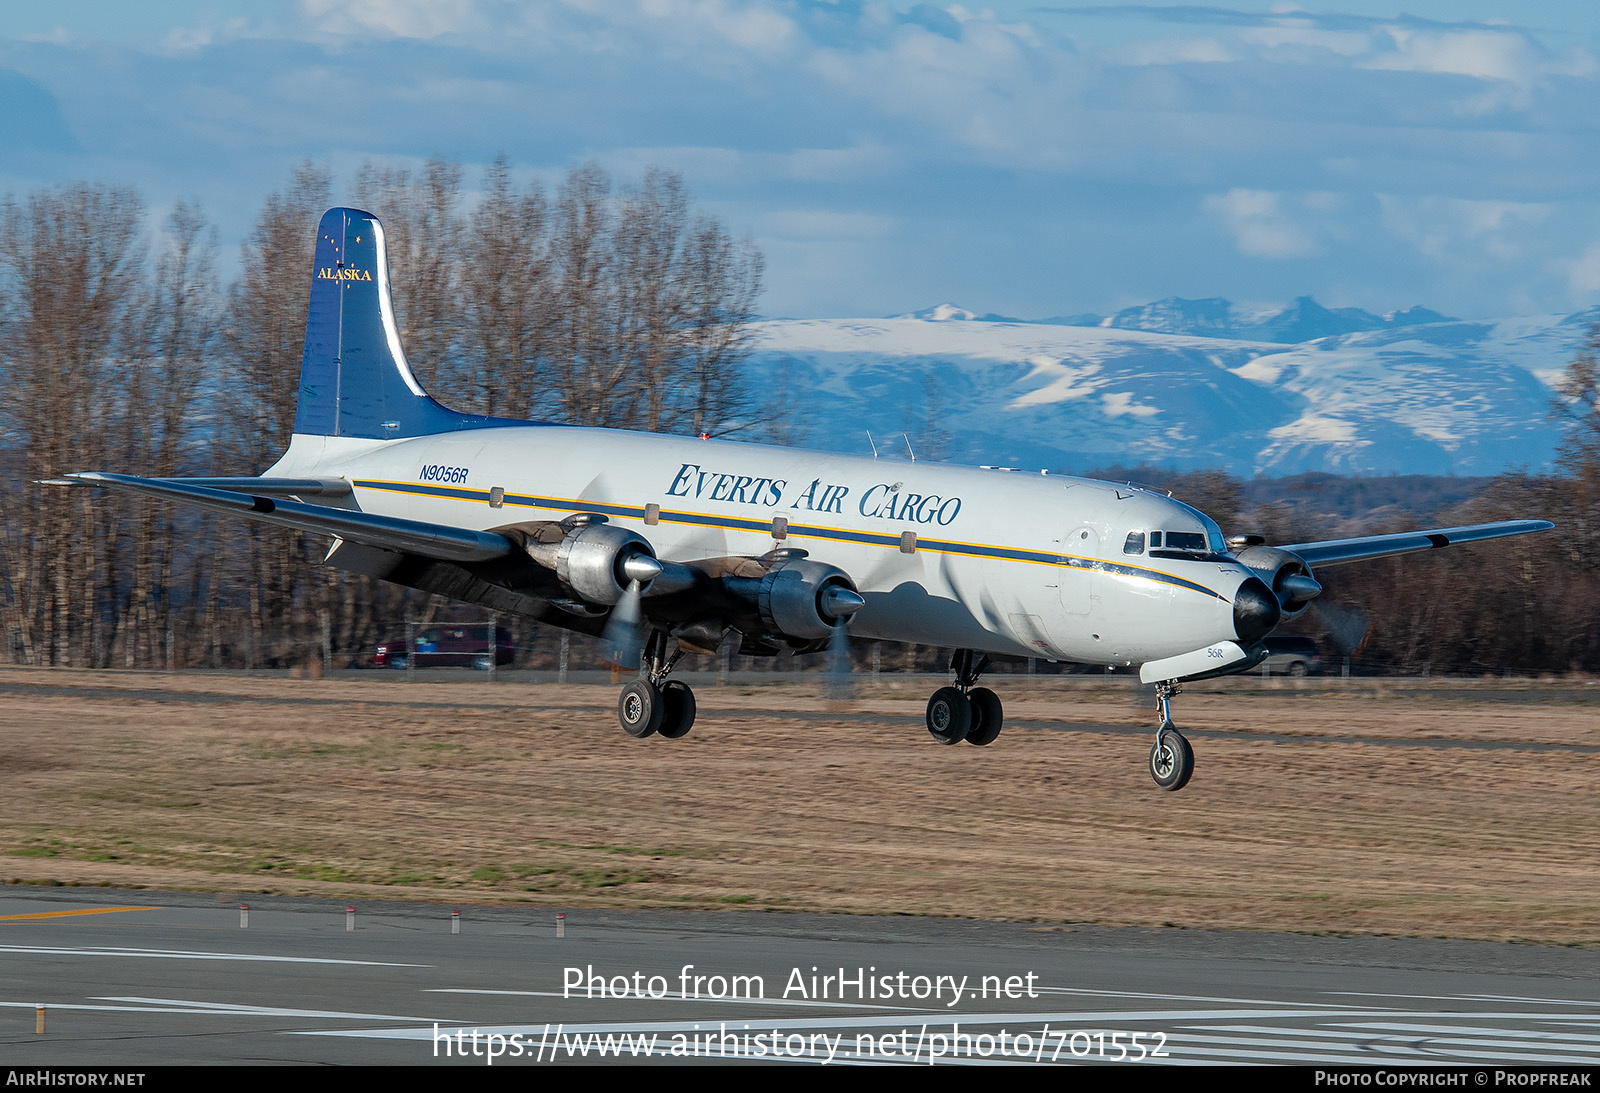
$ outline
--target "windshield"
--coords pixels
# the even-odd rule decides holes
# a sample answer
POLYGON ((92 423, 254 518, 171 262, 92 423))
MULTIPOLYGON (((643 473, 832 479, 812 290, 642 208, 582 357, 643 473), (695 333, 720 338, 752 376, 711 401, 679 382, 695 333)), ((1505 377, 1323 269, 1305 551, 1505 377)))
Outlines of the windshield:
POLYGON ((1204 527, 1204 531, 1180 531, 1172 530, 1149 533, 1149 542, 1152 555, 1170 557, 1190 557, 1209 560, 1229 557, 1225 541, 1220 528, 1207 517, 1201 516, 1204 527))

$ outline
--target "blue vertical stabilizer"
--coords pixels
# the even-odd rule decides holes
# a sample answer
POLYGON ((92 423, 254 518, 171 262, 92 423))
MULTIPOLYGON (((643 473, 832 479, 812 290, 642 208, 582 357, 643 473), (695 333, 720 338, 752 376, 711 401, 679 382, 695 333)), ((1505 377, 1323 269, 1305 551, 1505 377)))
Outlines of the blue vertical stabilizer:
POLYGON ((319 224, 294 433, 306 435, 390 439, 420 436, 471 428, 529 423, 460 413, 442 406, 426 393, 410 369, 401 346, 392 303, 383 228, 371 213, 338 207, 326 213, 319 224))

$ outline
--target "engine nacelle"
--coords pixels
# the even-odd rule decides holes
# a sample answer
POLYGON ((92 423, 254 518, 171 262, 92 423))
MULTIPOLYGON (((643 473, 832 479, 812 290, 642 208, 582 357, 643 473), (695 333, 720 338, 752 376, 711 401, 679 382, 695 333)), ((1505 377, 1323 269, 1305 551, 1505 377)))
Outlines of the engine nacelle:
POLYGON ((768 573, 757 581, 754 598, 763 623, 776 633, 791 639, 814 641, 829 638, 837 624, 853 615, 864 603, 850 577, 838 567, 801 558, 779 559, 768 573))
POLYGON ((1315 579, 1309 566, 1298 555, 1282 549, 1263 545, 1254 545, 1235 552, 1235 556, 1242 564, 1259 573, 1275 594, 1286 617, 1299 614, 1321 593, 1322 587, 1315 579))
POLYGON ((553 570, 563 585, 588 604, 615 605, 623 596, 630 581, 636 579, 645 584, 662 571, 650 543, 637 533, 606 523, 603 516, 585 515, 563 521, 564 534, 554 542, 528 540, 525 549, 534 561, 553 570))

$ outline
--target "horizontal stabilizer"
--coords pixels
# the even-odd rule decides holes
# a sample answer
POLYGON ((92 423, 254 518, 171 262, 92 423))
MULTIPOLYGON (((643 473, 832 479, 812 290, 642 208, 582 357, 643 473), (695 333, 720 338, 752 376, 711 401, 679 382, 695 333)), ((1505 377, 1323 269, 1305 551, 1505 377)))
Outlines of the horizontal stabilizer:
POLYGON ((1553 523, 1541 520, 1523 520, 1355 538, 1285 546, 1281 548, 1296 555, 1313 567, 1318 567, 1431 549, 1457 544, 1553 529, 1553 523))
POLYGON ((459 562, 482 561, 510 554, 518 548, 508 539, 497 534, 325 506, 185 483, 178 480, 149 479, 110 473, 93 472, 64 476, 67 482, 121 489, 313 533, 336 536, 349 541, 430 558, 459 562))

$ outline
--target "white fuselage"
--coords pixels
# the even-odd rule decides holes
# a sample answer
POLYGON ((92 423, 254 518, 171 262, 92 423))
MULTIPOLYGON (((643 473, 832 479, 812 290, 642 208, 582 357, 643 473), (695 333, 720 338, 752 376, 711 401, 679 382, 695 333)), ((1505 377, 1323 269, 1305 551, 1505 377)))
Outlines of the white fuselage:
POLYGON ((858 636, 1095 664, 1141 664, 1234 638, 1234 593, 1254 573, 1223 554, 1217 526, 1199 512, 1156 492, 1087 479, 854 457, 777 447, 580 427, 533 425, 476 429, 386 442, 300 435, 268 476, 345 477, 355 485, 353 504, 364 511, 478 530, 563 519, 577 512, 597 513, 646 537, 659 558, 687 564, 714 558, 759 557, 777 548, 797 548, 850 574, 866 602, 849 627, 858 636), (1153 532, 1208 537, 1204 558, 1147 550, 1153 532))

